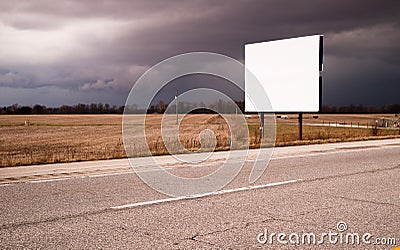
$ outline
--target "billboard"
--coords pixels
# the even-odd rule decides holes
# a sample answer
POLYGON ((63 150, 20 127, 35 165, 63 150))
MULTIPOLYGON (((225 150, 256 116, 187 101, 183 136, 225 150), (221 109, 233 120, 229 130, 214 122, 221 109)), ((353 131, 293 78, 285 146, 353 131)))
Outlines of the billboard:
POLYGON ((246 68, 245 77, 245 112, 318 112, 321 106, 322 80, 320 76, 320 72, 323 68, 323 35, 309 36, 257 43, 245 44, 245 64, 246 68), (270 104, 266 105, 265 95, 260 95, 260 87, 268 96, 270 104), (255 83, 255 77, 259 83, 255 83))

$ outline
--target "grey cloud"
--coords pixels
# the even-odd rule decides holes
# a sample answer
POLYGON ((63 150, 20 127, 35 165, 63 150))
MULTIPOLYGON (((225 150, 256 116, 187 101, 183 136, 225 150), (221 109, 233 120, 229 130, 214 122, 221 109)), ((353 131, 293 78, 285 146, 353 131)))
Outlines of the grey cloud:
POLYGON ((83 86, 80 87, 80 90, 84 90, 84 91, 93 89, 98 90, 103 90, 112 89, 113 87, 113 83, 114 79, 110 79, 112 80, 98 80, 94 82, 92 82, 84 83, 83 86))
MULTIPOLYGON (((109 57, 118 60, 138 60, 147 64, 152 64, 161 59, 184 52, 193 51, 213 51, 223 53, 239 59, 243 58, 243 44, 249 42, 312 34, 316 33, 333 34, 365 28, 375 25, 397 22, 398 13, 395 2, 389 0, 383 4, 378 1, 363 1, 363 5, 340 1, 305 1, 295 4, 291 1, 240 1, 233 4, 210 5, 211 12, 197 13, 195 8, 188 8, 186 12, 195 14, 173 19, 167 16, 162 16, 152 19, 152 26, 138 32, 128 31, 114 44, 108 44, 106 52, 109 57)), ((335 53, 335 50, 329 50, 330 53, 335 53)), ((361 38, 359 43, 364 43, 361 38)))
POLYGON ((400 54, 400 44, 397 42, 400 41, 400 32, 398 32, 398 28, 392 24, 385 24, 376 26, 331 34, 326 37, 326 42, 327 48, 326 53, 342 57, 352 57, 362 59, 370 58, 387 62, 387 63, 400 64, 400 59, 398 55, 400 54))
POLYGON ((29 87, 30 83, 30 80, 20 74, 16 72, 6 72, 2 74, 0 74, 0 86, 15 87, 29 87))
MULTIPOLYGON (((243 43, 319 33, 325 34, 326 71, 324 84, 328 93, 327 104, 342 103, 344 99, 339 93, 345 83, 353 89, 362 88, 366 90, 377 91, 374 87, 378 78, 383 79, 380 84, 387 84, 393 92, 393 82, 398 82, 399 49, 400 3, 395 0, 380 1, 376 0, 349 1, 319 0, 293 1, 289 0, 257 1, 210 1, 206 0, 184 1, 62 1, 40 1, 4 1, 0 3, 0 29, 12 28, 19 32, 32 31, 52 39, 52 32, 75 28, 74 32, 68 33, 55 44, 61 49, 66 49, 64 53, 53 57, 48 56, 58 51, 42 50, 43 58, 50 57, 37 63, 14 60, 12 52, 5 56, 0 53, 0 61, 3 67, 19 73, 15 76, 0 76, 0 86, 20 88, 40 88, 44 86, 52 86, 84 96, 106 90, 115 103, 123 103, 133 83, 146 69, 166 58, 182 53, 196 51, 208 51, 222 53, 243 61, 243 43), (87 25, 87 21, 98 25, 79 31, 79 26, 87 25), (64 41, 74 36, 72 40, 75 44, 64 41), (114 79, 110 84, 106 79, 114 79)), ((29 47, 32 41, 28 41, 19 48, 30 52, 29 47)), ((382 103, 388 101, 383 91, 380 98, 382 103)), ((185 89, 196 84, 186 83, 185 89)), ((370 97, 364 96, 364 102, 368 102, 370 97)), ((352 102, 349 96, 345 102, 352 102)))

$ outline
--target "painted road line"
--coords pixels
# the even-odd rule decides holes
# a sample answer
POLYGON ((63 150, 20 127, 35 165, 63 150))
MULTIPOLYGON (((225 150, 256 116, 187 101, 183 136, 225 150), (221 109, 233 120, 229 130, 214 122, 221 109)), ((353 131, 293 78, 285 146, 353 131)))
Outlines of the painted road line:
POLYGON ((27 181, 27 183, 42 183, 51 182, 62 181, 71 179, 75 178, 73 179, 80 178, 86 178, 86 176, 72 176, 70 177, 57 178, 47 179, 43 179, 27 181))
POLYGON ((134 173, 133 169, 130 170, 132 171, 126 171, 120 172, 110 173, 100 174, 90 175, 86 177, 91 178, 105 177, 110 176, 121 175, 134 173))
POLYGON ((278 186, 288 184, 295 183, 301 181, 301 179, 296 179, 298 180, 291 180, 273 183, 271 183, 260 185, 250 186, 231 189, 222 190, 213 192, 198 194, 188 196, 184 196, 168 198, 164 199, 148 201, 134 203, 123 205, 110 207, 111 209, 118 210, 123 209, 143 206, 163 203, 175 201, 195 199, 199 198, 212 196, 230 193, 259 189, 270 187, 278 186))

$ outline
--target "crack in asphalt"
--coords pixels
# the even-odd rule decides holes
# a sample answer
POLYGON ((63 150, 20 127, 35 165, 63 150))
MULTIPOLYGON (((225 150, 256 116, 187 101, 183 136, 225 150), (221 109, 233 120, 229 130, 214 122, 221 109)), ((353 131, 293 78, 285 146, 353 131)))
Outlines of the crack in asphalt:
POLYGON ((199 239, 197 238, 200 237, 207 236, 231 231, 237 229, 245 229, 251 225, 269 222, 275 221, 284 222, 294 222, 293 220, 289 220, 281 218, 275 218, 270 216, 271 218, 264 220, 256 221, 252 221, 244 222, 246 223, 242 226, 234 226, 232 227, 219 230, 216 230, 209 232, 201 234, 196 234, 190 237, 184 238, 191 240, 203 243, 205 243, 214 247, 217 247, 221 249, 235 249, 230 247, 226 248, 226 246, 222 247, 214 243, 199 239))
MULTIPOLYGON (((320 208, 316 209, 313 209, 309 211, 306 211, 302 213, 294 214, 293 217, 298 216, 302 216, 317 212, 325 210, 328 210, 334 208, 339 207, 341 206, 329 206, 327 207, 320 208)), ((293 218, 291 221, 295 221, 293 218)))
MULTIPOLYGON (((184 240, 191 240, 191 241, 203 243, 209 245, 213 247, 216 247, 220 249, 224 249, 222 247, 216 244, 206 241, 198 239, 197 238, 198 236, 202 236, 198 234, 193 235, 195 236, 189 237, 184 238, 184 240)), ((230 249, 229 247, 228 249, 230 249)))
MULTIPOLYGON (((216 230, 206 233, 201 234, 197 234, 189 238, 189 239, 200 242, 208 244, 214 246, 221 247, 213 243, 198 239, 198 237, 206 236, 215 234, 222 233, 237 229, 244 229, 253 224, 264 223, 270 221, 279 221, 299 223, 294 219, 288 219, 278 218, 274 217, 269 214, 267 214, 271 219, 253 222, 248 222, 243 226, 237 226, 224 229, 220 230, 216 230)), ((304 180, 297 183, 305 182, 318 181, 324 179, 336 178, 341 177, 345 177, 360 174, 367 174, 374 173, 382 171, 387 171, 396 169, 400 168, 400 164, 394 167, 382 169, 378 169, 367 171, 347 174, 332 176, 321 178, 317 178, 310 180, 304 180)), ((329 197, 338 198, 354 201, 361 202, 366 202, 381 205, 389 205, 399 207, 398 205, 390 203, 380 202, 351 198, 346 197, 342 196, 329 195, 329 197)), ((302 216, 324 210, 328 210, 339 206, 329 206, 322 208, 314 209, 310 211, 306 211, 302 213, 296 214, 290 217, 302 216)), ((315 195, 318 193, 311 192, 301 191, 304 193, 315 195)), ((299 224, 304 224, 303 222, 299 224)), ((227 248, 230 249, 232 248, 227 248)))
MULTIPOLYGON (((345 174, 333 176, 329 176, 322 178, 317 178, 310 180, 303 180, 296 183, 298 183, 316 181, 318 181, 330 179, 341 177, 345 177, 357 175, 362 174, 372 174, 378 172, 382 172, 400 169, 400 164, 397 165, 389 168, 377 169, 360 172, 345 174)), ((352 198, 344 196, 336 195, 331 195, 327 194, 326 193, 327 197, 344 199, 347 200, 351 201, 369 203, 377 205, 386 205, 391 206, 400 207, 399 205, 391 203, 386 202, 382 202, 369 200, 352 198)), ((318 193, 313 192, 301 191, 308 194, 318 195, 318 193)))
POLYGON ((0 225, 0 230, 7 229, 11 229, 26 226, 43 224, 44 223, 48 223, 77 218, 83 217, 91 215, 103 214, 112 211, 112 209, 108 208, 107 208, 95 211, 89 211, 81 213, 75 214, 66 215, 54 217, 52 217, 45 219, 40 220, 23 222, 6 224, 0 225))
MULTIPOLYGON (((62 220, 78 218, 85 216, 101 214, 112 212, 115 212, 115 210, 110 208, 106 208, 94 211, 89 211, 75 214, 53 217, 49 218, 35 221, 31 221, 15 223, 6 224, 0 225, 0 230, 5 229, 10 229, 24 226, 35 225, 46 223, 56 222, 62 220)), ((357 172, 345 174, 329 176, 322 177, 310 179, 305 179, 291 184, 299 184, 303 183, 319 181, 324 180, 344 177, 353 176, 361 174, 367 174, 398 169, 400 168, 400 164, 393 167, 387 168, 370 170, 361 172, 357 172)), ((388 205, 392 206, 399 207, 398 205, 389 203, 369 201, 368 200, 356 199, 346 197, 338 196, 333 196, 333 197, 345 199, 360 202, 367 202, 382 205, 388 205)), ((197 199, 201 199, 205 197, 200 197, 197 199)), ((174 202, 178 202, 182 200, 177 201, 171 201, 174 202)), ((127 208, 130 209, 135 209, 133 208, 127 208)), ((274 188, 273 186, 269 188, 274 188)), ((228 230, 235 229, 232 228, 228 230)))
POLYGON ((381 202, 369 200, 359 199, 347 197, 343 196, 329 195, 331 197, 338 198, 350 201, 360 202, 373 204, 376 205, 381 205, 392 206, 400 208, 400 206, 396 204, 384 202, 381 202))
POLYGON ((393 167, 383 168, 376 169, 358 172, 349 173, 343 174, 334 175, 318 177, 309 179, 302 179, 301 181, 295 182, 298 184, 310 182, 325 180, 338 178, 343 177, 353 176, 361 174, 367 174, 381 172, 393 170, 398 169, 400 169, 400 164, 398 165, 393 167))

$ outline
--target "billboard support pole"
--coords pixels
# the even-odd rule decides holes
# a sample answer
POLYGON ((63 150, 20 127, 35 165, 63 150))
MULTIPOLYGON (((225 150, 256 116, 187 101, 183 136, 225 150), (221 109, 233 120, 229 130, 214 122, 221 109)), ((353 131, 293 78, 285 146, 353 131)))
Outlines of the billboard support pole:
POLYGON ((298 117, 299 123, 298 130, 299 128, 299 140, 302 140, 303 138, 302 132, 303 122, 303 114, 304 113, 300 112, 298 117))
POLYGON ((176 110, 176 125, 178 125, 178 90, 176 90, 176 96, 175 94, 176 104, 176 108, 175 106, 176 110))
POLYGON ((260 113, 260 117, 261 127, 260 125, 261 139, 265 138, 264 137, 264 119, 265 121, 264 116, 264 112, 262 112, 260 113))

